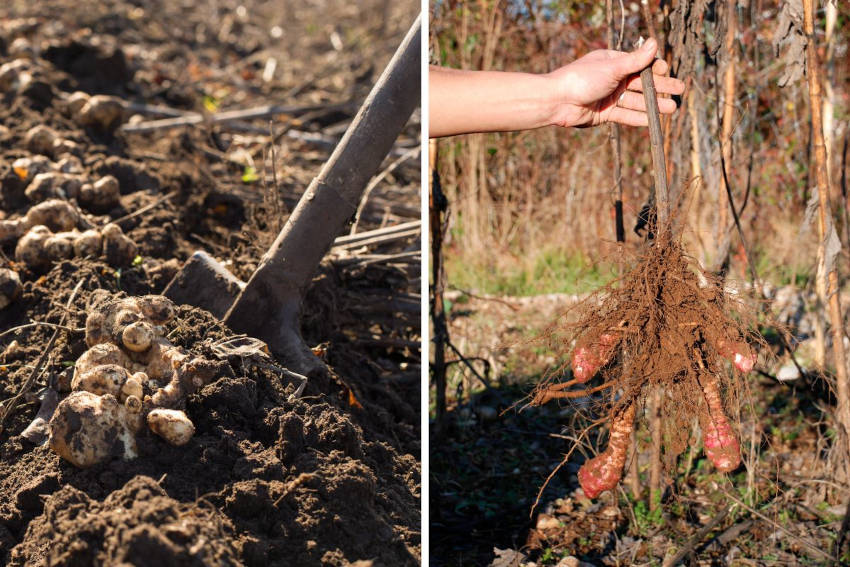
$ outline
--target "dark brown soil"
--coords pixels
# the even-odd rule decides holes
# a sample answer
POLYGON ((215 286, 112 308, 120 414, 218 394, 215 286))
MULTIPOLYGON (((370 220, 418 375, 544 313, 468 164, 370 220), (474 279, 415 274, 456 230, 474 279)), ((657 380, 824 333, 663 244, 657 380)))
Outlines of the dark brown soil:
MULTIPOLYGON (((65 324, 75 330, 83 326, 87 296, 97 288, 130 294, 160 293, 184 259, 196 249, 203 248, 225 262, 236 275, 245 279, 332 148, 282 136, 289 127, 335 140, 404 35, 418 6, 414 2, 289 5, 256 0, 182 3, 114 0, 95 4, 53 0, 36 3, 12 2, 0 9, 0 64, 9 60, 24 38, 34 50, 37 80, 23 91, 0 92, 0 218, 17 218, 30 206, 11 162, 30 155, 21 142, 28 128, 43 123, 80 145, 79 159, 87 176, 115 175, 121 184, 121 206, 90 218, 95 225, 117 219, 176 191, 177 196, 120 225, 141 248, 134 266, 111 266, 95 259, 63 261, 44 275, 19 268, 25 289, 18 301, 0 313, 0 332, 34 321, 58 323, 74 287, 83 282, 65 324), (61 97, 77 90, 116 95, 129 102, 195 112, 212 103, 239 109, 268 103, 304 105, 353 101, 351 109, 275 119, 277 188, 263 156, 268 152, 268 118, 252 122, 248 133, 210 124, 144 134, 94 132, 80 127, 61 112, 61 97), (235 161, 236 149, 252 154, 259 181, 243 180, 247 167, 235 161), (267 58, 276 57, 279 70, 271 82, 261 78, 267 58), (332 32, 345 47, 333 48, 332 32)), ((376 565, 414 565, 420 556, 419 330, 418 318, 378 308, 389 297, 418 293, 418 271, 391 264, 362 264, 330 257, 322 266, 305 301, 302 331, 309 345, 322 345, 334 379, 310 384, 298 399, 288 400, 300 382, 277 370, 277 361, 229 356, 227 375, 189 398, 186 411, 198 430, 189 445, 176 449, 151 436, 139 436, 140 458, 127 462, 116 460, 87 469, 76 469, 43 446, 34 446, 19 435, 39 410, 38 394, 86 349, 81 331, 61 331, 40 379, 4 424, 0 439, 0 565, 347 565, 363 560, 376 565)), ((360 231, 419 216, 418 165, 400 167, 375 189, 359 221, 360 231)), ((0 401, 17 394, 55 330, 37 325, 0 338, 0 401)), ((172 342, 212 357, 211 343, 233 334, 205 311, 183 306, 168 331, 172 342)), ((369 252, 399 252, 418 243, 412 239, 369 252)), ((406 137, 414 140, 419 126, 412 120, 406 137)), ((3 254, 12 259, 14 247, 4 247, 3 254)))

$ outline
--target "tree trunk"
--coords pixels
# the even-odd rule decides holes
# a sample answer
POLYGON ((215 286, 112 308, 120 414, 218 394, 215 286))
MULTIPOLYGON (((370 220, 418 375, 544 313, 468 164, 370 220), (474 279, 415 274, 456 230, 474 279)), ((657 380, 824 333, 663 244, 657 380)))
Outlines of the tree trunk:
POLYGON ((420 49, 421 39, 420 22, 417 18, 326 164, 307 189, 259 266, 223 319, 232 329, 264 340, 278 357, 291 369, 308 375, 325 372, 325 367, 304 343, 300 330, 300 312, 303 296, 322 259, 344 227, 354 214, 367 183, 378 169, 420 100, 420 49))
MULTIPOLYGON (((838 274, 834 265, 827 265, 826 242, 834 228, 831 221, 829 178, 827 171, 827 159, 823 133, 822 103, 821 96, 821 71, 814 31, 814 8, 812 0, 804 0, 804 30, 808 40, 806 51, 806 72, 808 83, 812 121, 815 178, 818 192, 819 205, 818 224, 819 238, 817 259, 818 263, 817 286, 821 301, 828 302, 828 311, 833 339, 833 350, 836 375, 836 395, 837 401, 836 418, 841 430, 839 437, 846 443, 850 442, 850 386, 848 382, 844 341, 843 321, 839 299, 838 274)), ((845 461, 850 457, 850 447, 846 446, 840 449, 844 453, 845 461)))
POLYGON ((726 263, 730 247, 730 241, 728 237, 729 219, 729 203, 727 192, 726 179, 732 175, 732 163, 733 153, 732 136, 735 118, 736 84, 736 51, 735 44, 737 28, 737 15, 736 10, 737 0, 727 0, 726 7, 726 32, 724 44, 725 51, 728 58, 724 74, 724 91, 721 138, 721 166, 725 168, 726 174, 720 173, 718 189, 718 216, 716 232, 719 246, 713 261, 713 271, 719 272, 726 263))
POLYGON ((830 188, 833 192, 829 195, 830 199, 840 199, 840 193, 833 178, 834 148, 835 129, 834 120, 834 105, 835 96, 833 86, 836 76, 835 53, 835 28, 837 21, 837 3, 825 2, 825 50, 826 58, 824 62, 824 67, 826 71, 826 76, 823 86, 824 90, 823 105, 823 129, 827 163, 827 173, 830 188))

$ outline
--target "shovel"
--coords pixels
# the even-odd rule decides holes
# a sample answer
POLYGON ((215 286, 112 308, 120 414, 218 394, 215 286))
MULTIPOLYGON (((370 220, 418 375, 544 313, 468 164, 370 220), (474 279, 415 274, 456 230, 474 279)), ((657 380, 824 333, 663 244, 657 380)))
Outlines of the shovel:
POLYGON ((327 368, 308 348, 301 337, 299 324, 302 299, 321 261, 350 218, 356 213, 358 204, 370 178, 375 174, 420 100, 420 17, 417 17, 398 49, 359 110, 352 123, 317 177, 312 181, 256 270, 247 282, 241 282, 205 252, 196 252, 168 285, 163 294, 174 301, 204 308, 221 318, 233 330, 263 340, 274 354, 291 370, 308 376, 324 374, 327 368))

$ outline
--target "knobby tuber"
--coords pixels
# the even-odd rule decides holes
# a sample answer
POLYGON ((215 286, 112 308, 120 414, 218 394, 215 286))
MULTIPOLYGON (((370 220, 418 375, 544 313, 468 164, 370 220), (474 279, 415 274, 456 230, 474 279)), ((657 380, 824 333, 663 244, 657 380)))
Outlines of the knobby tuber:
POLYGON ((717 343, 716 347, 719 354, 732 362, 738 371, 745 374, 751 372, 756 364, 757 356, 746 343, 735 341, 725 341, 721 339, 717 343))
POLYGON ((619 341, 616 335, 609 333, 602 333, 594 344, 578 346, 574 352, 572 360, 572 369, 577 383, 584 383, 591 379, 611 358, 619 341))
POLYGON ((54 143, 57 137, 56 131, 44 125, 36 125, 27 132, 24 137, 24 145, 32 153, 36 154, 51 155, 54 143))
POLYGON ((69 203, 60 199, 51 199, 31 207, 25 216, 14 220, 0 220, 0 243, 11 241, 22 236, 31 228, 42 224, 52 231, 69 231, 75 228, 80 220, 77 210, 69 203))
POLYGON ((757 328, 755 312, 724 292, 721 284, 684 253, 681 243, 664 230, 628 273, 573 308, 579 316, 558 322, 553 329, 554 349, 564 349, 564 331, 575 340, 573 350, 560 358, 566 361, 535 388, 529 404, 540 405, 554 399, 586 398, 591 396, 600 409, 608 412, 611 426, 608 448, 581 467, 578 478, 586 494, 592 498, 616 486, 622 474, 634 421, 650 388, 658 388, 666 393, 661 408, 665 460, 669 463, 689 445, 688 426, 694 415, 699 416, 706 456, 720 472, 731 472, 741 464, 741 449, 734 426, 724 410, 724 390, 733 393, 734 389, 725 387, 729 380, 752 371, 758 358, 749 342, 763 343, 763 339, 748 329, 757 328), (555 382, 571 366, 573 379, 555 382), (572 386, 589 384, 598 375, 601 383, 574 390, 572 386), (731 361, 733 372, 730 378, 723 359, 731 361))
POLYGON ((151 431, 176 447, 188 443, 194 433, 194 425, 181 409, 187 397, 215 379, 221 371, 221 363, 190 355, 187 351, 170 343, 163 335, 165 325, 176 315, 172 302, 163 296, 114 297, 106 291, 98 290, 92 294, 87 310, 86 343, 90 348, 78 359, 71 382, 72 393, 59 404, 50 425, 50 446, 61 456, 77 466, 87 467, 117 455, 129 460, 137 456, 136 435, 140 434, 146 424, 151 431))
POLYGON ((630 401, 619 412, 614 415, 610 429, 608 445, 604 452, 584 463, 579 470, 578 479, 583 490, 589 498, 595 498, 604 491, 614 489, 621 478, 628 452, 636 411, 636 402, 630 401))
POLYGON ((170 409, 157 408, 150 411, 147 416, 147 423, 150 429, 155 433, 166 440, 171 444, 177 446, 182 446, 189 442, 195 431, 194 425, 188 418, 184 412, 170 409))
POLYGON ((706 407, 702 422, 703 440, 706 455, 718 470, 722 472, 730 472, 738 467, 741 461, 740 446, 736 435, 724 411, 719 382, 717 376, 707 373, 700 378, 706 407))
POLYGON ((82 106, 74 117, 79 124, 105 132, 112 131, 120 125, 124 111, 124 106, 120 100, 114 97, 105 95, 96 95, 90 97, 82 106))
MULTIPOLYGON (((75 199, 86 209, 96 212, 107 211, 118 204, 120 199, 120 189, 118 180, 114 176, 108 175, 91 183, 82 175, 75 173, 68 173, 61 171, 49 171, 36 174, 23 193, 32 203, 40 203, 49 199, 60 199, 64 200, 75 199)), ((66 167, 74 171, 78 169, 76 162, 66 160, 62 165, 56 164, 57 168, 66 167)))
POLYGON ((22 286, 20 278, 16 271, 6 268, 0 268, 0 309, 4 309, 18 298, 22 290, 22 286))
POLYGON ((103 461, 112 456, 119 456, 129 460, 138 456, 135 436, 141 427, 139 417, 141 410, 134 414, 130 408, 130 404, 122 404, 111 394, 98 395, 87 391, 76 391, 60 402, 49 424, 49 443, 52 450, 62 457, 78 467, 88 467, 103 461))
POLYGON ((104 256, 110 265, 121 266, 130 264, 136 256, 138 248, 134 242, 124 234, 118 225, 108 224, 102 230, 92 229, 81 232, 76 230, 54 233, 46 226, 40 224, 32 227, 18 242, 15 249, 15 258, 32 270, 41 272, 57 261, 74 257, 97 257, 104 256))

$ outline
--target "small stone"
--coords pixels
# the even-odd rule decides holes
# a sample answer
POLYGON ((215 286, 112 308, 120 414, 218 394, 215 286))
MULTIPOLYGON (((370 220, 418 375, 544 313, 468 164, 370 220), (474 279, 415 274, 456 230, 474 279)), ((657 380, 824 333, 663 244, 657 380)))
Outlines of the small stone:
POLYGON ((800 373, 797 367, 793 364, 786 364, 781 367, 777 373, 777 380, 783 382, 792 381, 796 380, 800 378, 800 373))
POLYGON ((553 529, 557 529, 561 527, 561 522, 556 518, 552 516, 545 514, 540 514, 538 518, 536 525, 536 529, 541 530, 553 529))

